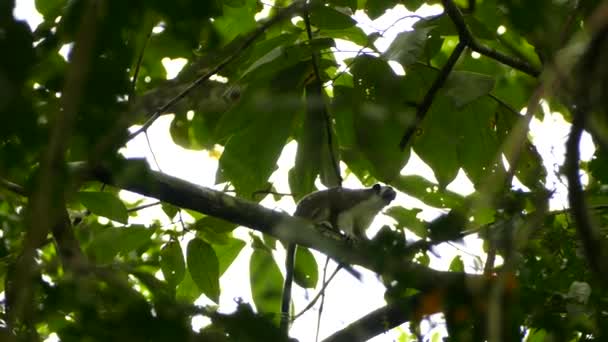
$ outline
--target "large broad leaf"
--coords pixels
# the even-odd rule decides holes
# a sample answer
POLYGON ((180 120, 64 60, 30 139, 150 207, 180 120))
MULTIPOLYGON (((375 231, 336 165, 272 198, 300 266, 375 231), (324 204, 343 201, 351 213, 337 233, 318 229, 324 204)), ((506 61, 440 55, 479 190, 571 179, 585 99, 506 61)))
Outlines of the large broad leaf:
POLYGON ((310 85, 306 87, 306 109, 304 121, 297 138, 298 144, 295 165, 289 174, 289 182, 295 201, 314 190, 314 183, 317 175, 321 174, 323 183, 329 187, 338 186, 337 175, 337 166, 333 166, 339 159, 337 148, 337 144, 327 111, 324 92, 318 94, 318 87, 314 85, 310 85), (329 145, 328 134, 328 127, 330 130, 332 145, 329 145))
POLYGON ((114 194, 106 192, 85 191, 77 192, 77 199, 89 210, 93 213, 121 223, 126 224, 128 223, 128 212, 126 207, 122 201, 114 194))
POLYGON ((414 115, 413 109, 403 104, 401 93, 401 79, 395 75, 386 61, 375 57, 364 55, 356 58, 352 66, 354 88, 351 101, 353 105, 355 134, 357 143, 357 147, 370 162, 372 166, 371 173, 378 179, 387 182, 396 177, 407 161, 409 156, 409 150, 403 151, 399 148, 399 142, 405 130, 412 122, 414 115))
POLYGON ((177 286, 176 291, 176 300, 187 303, 192 303, 198 299, 202 293, 202 292, 193 280, 190 274, 189 269, 185 274, 184 278, 181 283, 177 286))
POLYGON ((173 286, 177 285, 184 279, 186 268, 183 254, 181 246, 178 241, 170 241, 161 248, 160 259, 160 266, 164 277, 169 284, 173 286))
POLYGON ((150 242, 150 238, 154 231, 153 229, 140 226, 133 225, 129 227, 107 227, 102 230, 100 234, 96 235, 87 249, 88 254, 92 256, 96 262, 103 264, 111 262, 115 256, 120 253, 124 254, 133 251, 150 242))
POLYGON ((456 111, 452 114, 458 118, 460 123, 459 130, 462 134, 462 138, 459 142, 458 147, 458 153, 460 162, 469 179, 473 182, 476 188, 482 182, 486 181, 493 175, 504 172, 504 169, 500 153, 500 141, 494 129, 495 115, 497 105, 495 101, 487 97, 476 100, 459 111, 456 111))
POLYGON ((413 147, 422 160, 432 168, 441 188, 445 188, 456 176, 461 165, 459 160, 458 149, 460 142, 464 137, 464 133, 459 130, 460 123, 459 119, 455 114, 455 109, 446 98, 439 96, 434 99, 433 104, 419 127, 415 133, 413 139, 414 140, 413 147))
POLYGON ((281 299, 283 283, 283 277, 271 253, 264 249, 260 248, 254 250, 251 256, 249 268, 252 297, 258 311, 264 313, 272 313, 278 323, 278 316, 276 313, 280 312, 281 299))
POLYGON ((368 16, 373 20, 379 17, 384 14, 386 10, 394 7, 401 2, 397 0, 368 0, 365 5, 365 11, 368 16))
POLYGON ((357 9, 358 5, 357 0, 327 0, 326 2, 333 5, 343 7, 349 7, 353 12, 357 9))
POLYGON ((420 58, 425 50, 425 47, 428 40, 428 35, 432 28, 428 27, 424 28, 419 28, 412 31, 403 32, 398 34, 384 54, 387 59, 395 60, 405 67, 418 62, 420 58))
POLYGON ((198 238, 194 238, 188 243, 187 252, 187 263, 190 274, 194 282, 205 295, 216 303, 219 303, 220 288, 219 285, 219 262, 214 250, 209 244, 198 238))
MULTIPOLYGON (((531 189, 536 189, 540 184, 539 182, 545 179, 546 175, 546 170, 543 165, 542 159, 535 146, 528 140, 526 135, 526 140, 519 156, 517 168, 515 174, 522 183, 531 189)), ((522 119, 521 115, 502 105, 498 105, 495 116, 496 134, 501 142, 510 141, 509 136, 517 122, 522 119)), ((516 152, 512 147, 504 144, 504 153, 509 163, 513 162, 516 152)), ((511 141, 516 144, 519 142, 511 141)))
POLYGON ((254 16, 257 11, 257 0, 242 0, 242 4, 239 6, 233 6, 239 3, 233 3, 229 6, 224 7, 224 15, 214 19, 213 24, 225 41, 230 41, 239 36, 253 31, 256 27, 256 22, 254 16))
POLYGON ((327 29, 332 30, 349 28, 355 25, 356 21, 349 16, 334 9, 330 7, 324 6, 314 6, 310 13, 310 20, 313 25, 321 29, 327 29))
POLYGON ((461 108, 467 104, 477 99, 482 96, 489 94, 493 90, 495 81, 492 76, 469 72, 461 71, 452 71, 442 89, 446 96, 451 99, 453 103, 457 108, 461 108))
POLYGON ((198 232, 198 236, 202 238, 206 241, 212 244, 222 244, 227 243, 231 238, 232 240, 231 233, 236 227, 236 225, 227 221, 214 217, 210 216, 206 216, 198 220, 190 227, 198 232))
POLYGON ((596 150, 594 155, 592 159, 589 163, 588 168, 594 178, 604 184, 608 184, 608 155, 606 151, 600 147, 596 150))
POLYGON ((449 208, 464 206, 464 197, 458 194, 440 187, 439 185, 429 181, 422 177, 417 175, 402 175, 395 179, 391 184, 400 191, 418 199, 430 206, 438 208, 449 208))
POLYGON ((220 159, 219 169, 224 178, 232 182, 238 193, 250 198, 254 191, 265 188, 266 182, 276 167, 276 162, 285 143, 290 133, 294 115, 294 111, 286 111, 282 113, 272 111, 265 113, 260 113, 255 122, 241 132, 234 135, 228 142, 220 159))
POLYGON ((453 272, 464 272, 465 270, 464 264, 462 259, 460 255, 456 255, 452 260, 449 267, 449 270, 453 272))
POLYGON ((422 210, 420 209, 408 209, 401 207, 391 207, 385 213, 390 216, 397 221, 399 229, 406 229, 414 233, 419 237, 423 238, 428 235, 428 230, 426 224, 415 216, 422 210))
POLYGON ((318 280, 318 265, 315 258, 308 248, 302 247, 297 247, 296 250, 294 272, 294 282, 300 286, 304 288, 315 288, 317 284, 318 280))
POLYGON ((218 259, 219 265, 219 275, 221 276, 229 267, 236 258, 242 249, 245 245, 245 242, 239 239, 231 238, 225 243, 221 244, 215 244, 212 246, 218 259))
POLYGON ((341 39, 349 41, 354 43, 360 46, 370 46, 370 48, 374 48, 369 37, 360 27, 356 26, 352 26, 347 28, 341 29, 326 29, 319 32, 319 35, 323 37, 329 37, 341 39))
POLYGON ((279 46, 270 51, 251 64, 248 69, 243 72, 242 81, 261 80, 267 80, 280 73, 282 70, 297 64, 303 61, 307 61, 311 59, 312 54, 331 48, 336 44, 332 38, 316 38, 312 40, 285 46, 279 46))

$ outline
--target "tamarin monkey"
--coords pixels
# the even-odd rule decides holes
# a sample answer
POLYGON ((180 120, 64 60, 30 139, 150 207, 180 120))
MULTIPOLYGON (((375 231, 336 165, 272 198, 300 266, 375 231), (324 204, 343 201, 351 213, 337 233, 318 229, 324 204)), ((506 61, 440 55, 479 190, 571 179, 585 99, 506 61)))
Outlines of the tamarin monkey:
MULTIPOLYGON (((294 216, 305 218, 316 224, 329 224, 334 230, 343 232, 349 238, 355 240, 366 239, 365 232, 377 214, 396 197, 396 191, 391 187, 375 184, 371 188, 361 189, 350 189, 339 187, 314 192, 301 199, 297 206, 294 216)), ((292 243, 287 246, 286 273, 283 292, 281 309, 282 313, 281 322, 281 330, 287 335, 289 324, 289 311, 291 299, 291 293, 296 245, 292 243)))

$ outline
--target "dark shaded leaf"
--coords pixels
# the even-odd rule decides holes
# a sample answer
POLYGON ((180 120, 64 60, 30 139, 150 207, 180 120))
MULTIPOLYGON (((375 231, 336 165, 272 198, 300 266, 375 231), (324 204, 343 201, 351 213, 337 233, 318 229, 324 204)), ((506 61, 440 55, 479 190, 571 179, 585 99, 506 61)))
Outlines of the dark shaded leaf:
POLYGON ((176 300, 187 303, 192 303, 199 298, 202 292, 192 278, 188 269, 185 274, 184 278, 181 283, 177 286, 176 293, 176 300))
POLYGON ((364 55, 356 58, 352 67, 354 87, 353 96, 354 125, 357 147, 370 162, 372 175, 381 181, 389 182, 397 176, 409 158, 409 150, 403 151, 399 148, 399 142, 405 129, 412 121, 414 114, 413 109, 403 105, 401 94, 401 80, 394 74, 386 61, 370 56, 364 55))
POLYGON ((178 241, 170 241, 161 248, 160 259, 160 267, 166 280, 170 285, 175 286, 180 283, 184 279, 186 268, 182 249, 178 241))
POLYGON ((406 229, 414 233, 419 237, 424 238, 428 236, 428 229, 426 224, 415 216, 423 210, 419 209, 408 209, 401 207, 391 207, 385 213, 395 219, 398 223, 398 229, 406 229))
MULTIPOLYGON (((252 296, 258 312, 267 313, 275 313, 280 312, 281 297, 283 282, 283 277, 271 253, 263 249, 255 249, 250 260, 249 268, 252 296)), ((276 323, 280 315, 274 315, 276 323)))
POLYGON ((461 257, 458 255, 452 259, 452 260, 449 267, 449 270, 453 272, 464 272, 464 264, 461 257))
POLYGON ((315 258, 308 248, 302 247, 297 247, 296 250, 294 272, 294 282, 300 286, 304 288, 315 288, 317 284, 318 280, 318 265, 315 258))
POLYGON ((419 60, 425 50, 426 44, 428 40, 428 35, 432 28, 427 27, 399 33, 392 42, 388 49, 382 54, 388 59, 397 61, 404 67, 405 67, 415 63, 419 60))
POLYGON ((89 210, 93 213, 121 223, 126 224, 128 223, 128 212, 126 207, 122 201, 114 194, 106 192, 85 191, 77 192, 77 199, 89 210))
POLYGON ((217 303, 219 302, 220 289, 219 284, 219 262, 214 250, 209 244, 198 238, 194 238, 188 243, 187 252, 187 263, 189 272, 194 282, 202 292, 210 299, 217 303))
POLYGON ((220 159, 219 169, 224 177, 234 185, 238 193, 250 198, 254 191, 264 189, 268 178, 276 168, 276 162, 283 147, 291 131, 291 127, 294 116, 294 111, 287 111, 282 113, 270 112, 263 113, 248 127, 232 137, 228 142, 220 159))
POLYGON ((133 251, 150 242, 150 238, 154 231, 153 229, 140 226, 133 225, 129 227, 106 227, 96 236, 88 247, 87 251, 97 262, 102 264, 111 262, 116 255, 123 254, 133 251))
POLYGON ((219 264, 219 275, 221 276, 230 266, 239 254, 242 249, 245 245, 245 242, 239 239, 233 238, 229 238, 227 242, 222 244, 215 244, 212 246, 214 250, 218 260, 219 264))
POLYGON ((418 199, 430 206, 441 208, 446 208, 461 207, 464 203, 464 197, 458 194, 448 190, 442 190, 439 185, 429 181, 422 177, 417 175, 403 175, 395 179, 391 184, 400 191, 418 199))
POLYGON ((311 11, 310 16, 311 24, 323 30, 324 29, 333 30, 350 28, 356 24, 356 21, 349 16, 338 11, 330 7, 324 6, 314 6, 311 11))
POLYGON ((494 89, 494 79, 492 76, 468 72, 458 71, 453 71, 449 76, 445 84, 442 89, 447 97, 451 99, 456 108, 460 108, 482 96, 489 94, 494 89))

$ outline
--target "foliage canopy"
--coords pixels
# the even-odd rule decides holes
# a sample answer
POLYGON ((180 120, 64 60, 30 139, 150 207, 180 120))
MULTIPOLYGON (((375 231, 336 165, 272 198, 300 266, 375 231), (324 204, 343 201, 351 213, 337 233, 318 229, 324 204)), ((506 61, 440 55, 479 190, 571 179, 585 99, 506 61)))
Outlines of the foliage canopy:
MULTIPOLYGON (((608 182, 608 121, 606 115, 608 28, 606 1, 429 0, 276 0, 272 5, 258 0, 162 1, 36 0, 36 7, 45 19, 34 31, 13 16, 14 1, 1 1, 0 12, 0 274, 3 299, 0 305, 0 340, 42 340, 54 333, 63 341, 100 340, 258 341, 283 340, 277 326, 283 275, 273 255, 278 241, 295 242, 350 264, 358 264, 379 274, 386 287, 386 304, 326 339, 332 341, 365 340, 409 321, 411 337, 421 334, 418 323, 429 314, 443 312, 450 341, 489 340, 604 340, 608 334, 608 276, 604 222, 608 217, 605 189, 608 182), (393 207, 385 211, 396 223, 382 228, 374 239, 356 248, 347 241, 328 238, 304 222, 256 204, 275 187, 268 181, 287 142, 298 142, 294 166, 289 172, 289 190, 296 200, 315 190, 317 178, 327 187, 342 184, 341 164, 367 186, 381 181, 433 208, 443 209, 445 214, 428 223, 417 218, 420 208, 393 207), (221 151, 216 179, 231 195, 205 188, 151 170, 146 161, 122 159, 119 149, 166 113, 174 115, 169 131, 175 143, 188 149, 221 151), (541 102, 560 112, 571 125, 565 163, 556 171, 568 181, 568 209, 556 210, 548 205, 554 193, 543 159, 527 132, 530 120, 544 117, 541 102), (248 265, 253 303, 241 303, 232 315, 193 303, 202 294, 217 303, 221 292, 219 280, 246 244, 254 248, 248 265), (444 11, 434 16, 410 16, 396 19, 414 23, 411 29, 399 32, 386 50, 380 50, 377 43, 386 31, 366 32, 355 21, 354 12, 375 19, 399 5, 414 12, 427 5, 441 5, 444 11), (468 272, 459 256, 445 273, 427 267, 437 245, 475 234, 484 241, 483 270, 468 272), (129 218, 141 209, 140 203, 126 203, 117 195, 121 188, 158 199, 166 216, 179 222, 184 211, 193 216, 196 222, 162 226, 157 220, 145 225, 129 224, 129 218), (432 169, 437 182, 401 173, 413 150, 432 169), (446 189, 461 169, 477 190, 467 197, 446 189), (590 133, 597 148, 591 162, 580 162, 579 142, 583 131, 590 133), (184 58, 188 62, 177 77, 168 81, 162 58, 184 58), (239 224, 263 233, 243 242, 231 234, 239 224), (361 48, 343 63, 337 59, 344 40, 361 48), (191 319, 198 314, 212 319, 201 331, 192 331, 191 319), (59 54, 65 46, 71 47, 67 60, 59 54), (513 187, 515 178, 525 186, 518 191, 513 187), (142 128, 133 134, 127 130, 136 124, 142 128)), ((306 288, 317 287, 320 272, 311 251, 301 248, 296 259, 296 284, 306 288)))

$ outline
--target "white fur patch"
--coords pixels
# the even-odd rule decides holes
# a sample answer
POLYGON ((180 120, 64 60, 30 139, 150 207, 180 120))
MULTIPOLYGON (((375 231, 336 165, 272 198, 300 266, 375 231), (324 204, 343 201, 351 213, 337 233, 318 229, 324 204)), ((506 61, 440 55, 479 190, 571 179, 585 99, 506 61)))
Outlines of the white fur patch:
POLYGON ((365 232, 375 217, 386 204, 380 196, 372 196, 372 197, 359 203, 353 207, 341 213, 337 219, 337 225, 348 237, 361 239, 365 237, 365 232))

